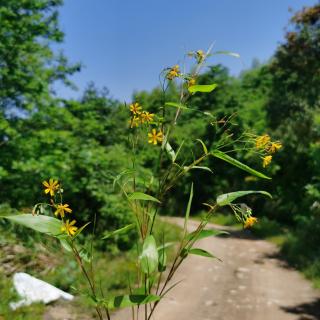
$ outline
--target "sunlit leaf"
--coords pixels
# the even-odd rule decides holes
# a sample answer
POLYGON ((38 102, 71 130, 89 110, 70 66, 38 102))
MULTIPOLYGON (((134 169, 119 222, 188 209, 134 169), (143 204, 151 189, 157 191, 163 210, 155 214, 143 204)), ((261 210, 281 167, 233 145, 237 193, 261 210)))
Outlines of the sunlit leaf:
POLYGON ((261 178, 267 179, 271 179, 271 178, 253 169, 237 160, 233 158, 221 151, 217 150, 213 151, 210 153, 215 157, 225 161, 251 174, 261 178))
POLYGON ((53 236, 57 236, 61 234, 61 230, 62 224, 61 220, 55 219, 57 218, 42 215, 22 214, 19 215, 12 215, 0 216, 1 219, 1 217, 9 220, 39 232, 47 234, 53 236))
POLYGON ((250 194, 262 194, 272 198, 271 194, 265 191, 255 191, 249 190, 251 191, 240 191, 223 194, 218 196, 216 200, 217 204, 220 206, 224 206, 229 204, 236 199, 250 194))
POLYGON ((188 167, 190 166, 186 166, 185 165, 184 170, 187 171, 195 169, 209 171, 207 172, 213 173, 213 172, 209 167, 203 166, 194 166, 188 167))
POLYGON ((130 224, 118 229, 111 232, 106 232, 103 238, 101 239, 104 240, 110 238, 117 235, 123 234, 134 228, 135 228, 135 224, 133 223, 134 224, 130 224))
POLYGON ((221 260, 209 252, 203 249, 199 248, 193 248, 189 250, 188 251, 189 254, 197 255, 205 257, 214 258, 219 260, 221 260))
POLYGON ((140 256, 141 269, 145 274, 149 274, 153 272, 157 269, 158 265, 158 260, 159 256, 157 248, 155 238, 151 235, 149 235, 144 241, 141 255, 140 256))
POLYGON ((182 104, 173 102, 166 102, 165 105, 166 106, 172 107, 180 109, 190 110, 191 109, 186 106, 182 104))
POLYGON ((237 53, 232 52, 228 51, 216 51, 218 52, 213 52, 212 55, 219 54, 228 55, 236 58, 240 58, 240 55, 237 53))
POLYGON ((151 201, 155 202, 160 203, 160 201, 154 197, 144 193, 140 192, 135 192, 129 195, 128 194, 128 199, 131 200, 136 200, 151 201))
POLYGON ((186 234, 187 227, 188 221, 190 214, 191 207, 193 196, 193 184, 192 182, 191 186, 189 198, 186 210, 185 218, 184 223, 184 234, 186 234))
POLYGON ((169 154, 172 161, 173 163, 175 160, 176 156, 175 152, 168 141, 165 141, 164 144, 166 150, 168 154, 169 154))
POLYGON ((214 84, 206 85, 195 85, 188 87, 188 91, 191 93, 201 92, 206 93, 212 92, 218 85, 215 82, 214 84))

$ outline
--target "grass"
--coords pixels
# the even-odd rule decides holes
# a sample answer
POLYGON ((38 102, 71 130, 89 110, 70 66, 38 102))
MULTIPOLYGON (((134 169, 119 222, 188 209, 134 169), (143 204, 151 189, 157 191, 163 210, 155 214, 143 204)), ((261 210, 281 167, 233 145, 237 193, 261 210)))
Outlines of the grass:
MULTIPOLYGON (((76 312, 87 314, 91 314, 91 300, 86 293, 86 284, 73 257, 61 249, 60 244, 47 237, 40 236, 27 229, 19 229, 19 237, 10 228, 6 230, 3 227, 0 233, 0 268, 5 267, 1 261, 6 257, 12 255, 12 259, 5 266, 10 270, 15 268, 19 271, 26 272, 51 284, 61 289, 75 294, 77 298, 72 304, 72 310, 79 310, 76 312), (22 239, 28 234, 28 239, 23 240, 24 245, 21 245, 22 239), (29 239, 29 235, 34 235, 34 239, 29 239)), ((132 283, 135 279, 127 275, 136 269, 136 258, 137 254, 135 246, 130 251, 122 252, 114 248, 109 252, 95 251, 95 275, 97 279, 101 279, 99 286, 110 295, 116 295, 122 293, 127 293, 126 290, 129 279, 132 283)), ((14 272, 0 272, 0 320, 6 319, 11 320, 29 319, 35 320, 42 319, 45 311, 45 306, 41 304, 34 304, 31 306, 21 308, 14 312, 9 307, 9 302, 18 300, 18 297, 12 288, 11 277, 14 272)), ((166 242, 176 242, 179 238, 182 232, 181 228, 159 219, 156 224, 155 235, 157 243, 166 242)), ((173 258, 174 247, 168 247, 168 262, 173 258)))

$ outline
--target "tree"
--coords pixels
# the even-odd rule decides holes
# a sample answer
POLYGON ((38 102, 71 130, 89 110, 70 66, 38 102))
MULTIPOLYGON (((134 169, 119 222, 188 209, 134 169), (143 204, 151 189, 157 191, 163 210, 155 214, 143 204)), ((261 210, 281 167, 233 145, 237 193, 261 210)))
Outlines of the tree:
POLYGON ((293 216, 309 210, 308 205, 305 200, 305 186, 311 182, 316 174, 312 159, 311 146, 319 140, 319 122, 320 94, 319 90, 320 84, 320 4, 311 7, 305 8, 294 15, 291 20, 291 24, 286 34, 286 41, 280 45, 270 66, 270 70, 273 75, 271 93, 266 107, 267 111, 268 125, 284 143, 284 150, 280 153, 277 163, 280 169, 277 174, 273 185, 278 187, 274 192, 278 197, 277 206, 274 210, 278 212, 282 220, 289 222, 295 217, 293 216))

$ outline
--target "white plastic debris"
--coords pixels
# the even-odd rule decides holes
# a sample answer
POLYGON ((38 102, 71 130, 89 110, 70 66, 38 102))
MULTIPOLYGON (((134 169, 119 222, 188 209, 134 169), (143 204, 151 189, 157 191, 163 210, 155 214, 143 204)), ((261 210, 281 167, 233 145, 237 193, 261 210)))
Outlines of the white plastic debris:
POLYGON ((59 289, 53 286, 26 273, 15 273, 13 277, 13 283, 15 288, 21 299, 20 301, 10 303, 10 309, 14 310, 22 306, 26 306, 31 304, 35 302, 42 302, 46 304, 59 299, 62 298, 66 300, 73 300, 74 296, 59 289))

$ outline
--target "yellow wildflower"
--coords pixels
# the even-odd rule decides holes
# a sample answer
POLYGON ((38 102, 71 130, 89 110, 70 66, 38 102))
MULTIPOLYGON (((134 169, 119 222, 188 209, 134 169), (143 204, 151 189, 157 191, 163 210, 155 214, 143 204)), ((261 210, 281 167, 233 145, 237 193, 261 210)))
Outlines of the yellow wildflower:
POLYGON ((253 217, 251 216, 247 218, 244 224, 244 228, 248 228, 253 226, 258 220, 256 217, 253 217))
POLYGON ((59 186, 58 182, 57 180, 49 179, 49 181, 43 181, 43 184, 45 188, 44 192, 47 194, 50 193, 50 196, 53 197, 56 190, 58 190, 59 186))
POLYGON ((261 136, 260 136, 256 138, 256 147, 257 149, 261 149, 265 147, 270 141, 270 136, 266 134, 261 136))
POLYGON ((196 84, 196 79, 192 78, 189 80, 188 79, 187 86, 190 87, 196 84))
POLYGON ((140 117, 134 116, 130 121, 129 119, 130 124, 130 128, 137 127, 138 127, 141 122, 141 121, 140 117))
POLYGON ((273 153, 274 153, 280 149, 282 148, 282 144, 279 142, 272 142, 268 149, 268 152, 273 153))
POLYGON ((76 220, 74 220, 71 222, 70 223, 68 219, 62 227, 61 226, 61 230, 62 232, 66 232, 69 236, 73 236, 76 232, 78 228, 75 226, 74 226, 76 222, 76 220))
POLYGON ((136 103, 131 104, 130 106, 130 110, 132 113, 136 115, 136 114, 140 114, 142 109, 143 108, 139 105, 140 104, 136 102, 136 103))
POLYGON ((163 135, 162 131, 160 131, 157 133, 156 129, 152 129, 152 132, 150 133, 148 133, 148 142, 150 143, 154 143, 152 144, 157 145, 158 142, 162 142, 163 140, 163 135))
POLYGON ((169 70, 166 76, 166 77, 168 80, 172 80, 176 77, 178 77, 180 73, 179 70, 179 65, 176 65, 171 68, 169 70))
POLYGON ((263 157, 263 166, 264 168, 268 166, 271 162, 272 160, 272 156, 270 155, 263 157))
POLYGON ((60 215, 61 218, 64 218, 66 212, 67 213, 71 213, 72 211, 72 209, 68 207, 70 206, 67 204, 60 204, 56 206, 56 210, 54 214, 57 216, 60 215))
POLYGON ((205 57, 205 53, 201 50, 197 50, 196 53, 196 58, 198 63, 204 62, 203 61, 205 57))
POLYGON ((141 115, 141 119, 142 123, 147 122, 152 122, 154 117, 154 114, 147 112, 143 112, 141 115))

